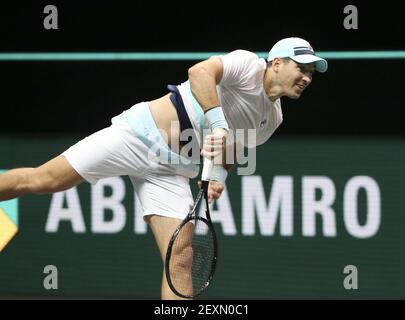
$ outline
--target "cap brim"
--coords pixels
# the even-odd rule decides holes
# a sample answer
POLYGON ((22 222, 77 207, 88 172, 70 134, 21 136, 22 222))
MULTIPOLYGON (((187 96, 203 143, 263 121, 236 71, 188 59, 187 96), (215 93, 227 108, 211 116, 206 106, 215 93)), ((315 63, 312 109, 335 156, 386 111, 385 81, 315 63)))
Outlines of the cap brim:
POLYGON ((317 56, 308 54, 304 54, 300 55, 289 57, 293 60, 299 63, 307 64, 310 63, 315 63, 315 67, 316 71, 321 72, 321 73, 326 72, 328 68, 328 64, 326 60, 317 56))

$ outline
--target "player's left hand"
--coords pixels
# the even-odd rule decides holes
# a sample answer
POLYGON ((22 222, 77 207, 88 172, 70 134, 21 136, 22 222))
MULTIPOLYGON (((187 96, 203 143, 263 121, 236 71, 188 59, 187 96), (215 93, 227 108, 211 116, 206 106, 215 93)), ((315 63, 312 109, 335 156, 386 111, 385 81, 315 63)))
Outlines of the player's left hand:
MULTIPOLYGON (((208 193, 208 203, 211 204, 213 200, 217 200, 221 195, 224 189, 224 185, 222 182, 216 181, 211 181, 209 182, 208 193)), ((198 184, 201 189, 201 181, 198 181, 198 184)))

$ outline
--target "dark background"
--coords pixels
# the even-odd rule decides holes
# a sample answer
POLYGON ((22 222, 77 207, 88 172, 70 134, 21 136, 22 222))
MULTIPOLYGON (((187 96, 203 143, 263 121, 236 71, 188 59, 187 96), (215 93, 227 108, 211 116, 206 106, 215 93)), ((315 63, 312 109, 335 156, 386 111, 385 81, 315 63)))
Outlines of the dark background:
MULTIPOLYGON (((307 39, 317 51, 370 50, 405 50, 404 23, 405 5, 398 1, 377 2, 341 1, 331 3, 274 1, 237 3, 233 2, 181 2, 125 1, 21 1, 13 4, 2 4, 0 10, 0 52, 104 52, 229 51, 240 48, 255 51, 268 51, 275 42, 286 36, 299 36, 307 39), (59 30, 45 30, 43 26, 43 8, 48 4, 56 5, 59 13, 59 30), (348 4, 356 5, 359 13, 359 30, 345 30, 343 8, 348 4)), ((132 61, 110 62, 0 62, 1 118, 0 134, 4 136, 49 133, 88 134, 109 125, 111 117, 140 101, 153 99, 164 94, 168 83, 178 83, 187 79, 187 69, 197 61, 132 61)), ((283 99, 284 123, 276 133, 277 136, 313 134, 319 136, 342 135, 382 135, 399 136, 405 134, 403 96, 405 75, 405 60, 330 60, 328 73, 315 75, 313 83, 298 101, 283 99)))

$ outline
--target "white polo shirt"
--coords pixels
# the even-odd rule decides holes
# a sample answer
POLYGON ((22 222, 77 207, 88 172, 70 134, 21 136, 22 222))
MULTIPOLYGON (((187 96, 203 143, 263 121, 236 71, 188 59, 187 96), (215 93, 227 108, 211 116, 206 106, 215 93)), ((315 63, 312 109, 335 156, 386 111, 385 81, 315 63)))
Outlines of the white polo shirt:
MULTIPOLYGON (((245 129, 245 134, 244 145, 247 147, 253 147, 265 143, 270 137, 282 122, 282 112, 280 98, 273 102, 266 96, 263 85, 263 79, 266 68, 266 61, 258 57, 255 53, 244 50, 236 50, 224 55, 219 56, 223 63, 223 76, 220 82, 217 86, 217 90, 223 111, 230 128, 235 131, 238 129, 245 129), (247 129, 252 129, 256 130, 256 142, 247 139, 247 129)), ((204 116, 201 108, 191 93, 189 81, 178 86, 178 87, 190 119, 195 129, 200 132, 203 125, 204 127, 204 116)))

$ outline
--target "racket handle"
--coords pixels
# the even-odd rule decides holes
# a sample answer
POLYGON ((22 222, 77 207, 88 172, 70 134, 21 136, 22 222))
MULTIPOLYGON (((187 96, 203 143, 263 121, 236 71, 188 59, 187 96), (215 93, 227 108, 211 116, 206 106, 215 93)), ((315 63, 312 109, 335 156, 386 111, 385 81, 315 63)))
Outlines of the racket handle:
POLYGON ((213 166, 213 161, 210 159, 204 157, 203 167, 201 179, 203 181, 209 181, 210 179, 211 173, 213 166))

